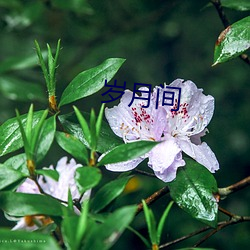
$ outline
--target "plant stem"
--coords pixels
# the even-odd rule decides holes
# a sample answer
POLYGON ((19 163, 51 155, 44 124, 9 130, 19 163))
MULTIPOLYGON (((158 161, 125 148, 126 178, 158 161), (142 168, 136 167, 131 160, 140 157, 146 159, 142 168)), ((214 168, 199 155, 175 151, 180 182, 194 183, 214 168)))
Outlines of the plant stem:
POLYGON ((227 197, 230 194, 240 190, 250 185, 250 176, 249 176, 245 178, 240 181, 229 186, 224 188, 219 188, 218 191, 219 195, 223 198, 227 197))
MULTIPOLYGON (((169 193, 169 189, 166 185, 166 187, 164 187, 157 191, 147 198, 145 200, 146 204, 149 205, 151 204, 161 197, 168 193, 169 193)), ((143 205, 141 202, 139 205, 138 203, 137 210, 136 214, 140 213, 143 209, 143 205)))
POLYGON ((230 219, 232 220, 222 222, 218 227, 210 232, 197 242, 193 247, 196 247, 200 245, 204 242, 210 237, 219 231, 226 227, 230 225, 237 224, 243 222, 245 222, 250 221, 250 217, 246 216, 241 216, 233 215, 235 216, 230 219))

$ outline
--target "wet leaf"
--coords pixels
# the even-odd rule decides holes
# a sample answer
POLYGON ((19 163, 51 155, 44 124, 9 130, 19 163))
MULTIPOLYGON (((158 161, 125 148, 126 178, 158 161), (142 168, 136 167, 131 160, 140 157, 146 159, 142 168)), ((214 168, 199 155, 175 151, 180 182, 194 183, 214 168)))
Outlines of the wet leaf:
POLYGON ((26 157, 25 153, 21 153, 23 154, 16 155, 12 157, 11 157, 4 162, 4 165, 8 166, 10 168, 17 170, 25 175, 29 176, 29 172, 27 168, 26 161, 27 160, 26 157))
POLYGON ((42 160, 46 155, 50 148, 54 139, 55 134, 56 126, 55 116, 53 116, 46 120, 45 120, 41 133, 39 140, 39 142, 37 152, 37 160, 38 162, 42 160))
POLYGON ((108 183, 98 190, 92 201, 91 206, 91 207, 94 212, 98 212, 108 205, 116 198, 122 193, 128 181, 132 176, 125 176, 127 177, 122 177, 108 183))
POLYGON ((240 55, 250 47, 250 16, 249 16, 233 24, 225 29, 219 36, 215 46, 214 57, 214 62, 213 66, 219 63, 225 62, 240 55))
POLYGON ((36 194, 32 194, 12 192, 1 192, 0 195, 0 208, 7 213, 12 216, 38 215, 39 214, 49 215, 56 216, 62 216, 63 214, 63 210, 67 208, 66 207, 56 200, 48 196, 36 194))
POLYGON ((40 169, 36 170, 36 172, 37 174, 45 176, 50 178, 56 181, 60 180, 59 179, 59 174, 56 170, 48 169, 40 169))
POLYGON ((105 85, 105 80, 106 78, 108 83, 116 73, 123 63, 124 63, 125 59, 117 58, 111 58, 106 60, 100 65, 90 69, 82 72, 75 77, 69 84, 64 91, 61 98, 59 106, 62 106, 93 94, 100 90, 105 85))
MULTIPOLYGON (((98 142, 97 143, 97 152, 103 153, 108 151, 115 147, 124 143, 121 138, 120 138, 114 134, 107 122, 103 121, 102 120, 102 125, 100 129, 100 133, 98 142)), ((65 115, 59 116, 60 123, 61 122, 66 130, 77 138, 85 145, 89 148, 89 145, 76 118, 74 113, 69 114, 65 115)), ((87 113, 83 112, 84 118, 85 116, 88 121, 90 117, 91 116, 87 113)))
MULTIPOLYGON (((18 122, 16 117, 8 120, 0 126, 0 156, 2 156, 6 154, 14 151, 22 147, 23 143, 20 131, 18 122)), ((33 121, 32 127, 33 126, 34 127, 38 122, 42 116, 42 115, 44 111, 37 111, 39 112, 34 112, 33 121)), ((22 123, 25 124, 27 118, 27 114, 20 116, 22 123)))
POLYGON ((89 161, 88 158, 88 153, 85 145, 78 139, 74 136, 67 133, 61 132, 56 132, 56 139, 61 148, 72 155, 72 156, 83 164, 88 165, 89 161))
POLYGON ((79 167, 81 168, 77 168, 75 176, 76 183, 79 191, 82 194, 89 189, 95 187, 100 181, 102 177, 100 169, 93 167, 79 167))
POLYGON ((151 150, 152 148, 158 144, 158 142, 150 141, 135 141, 137 142, 133 142, 125 144, 120 145, 114 148, 106 154, 103 156, 98 164, 98 166, 115 163, 131 160, 139 157, 145 154, 151 150))
POLYGON ((26 176, 19 171, 16 170, 8 166, 0 164, 0 190, 1 190, 10 185, 20 180, 20 181, 26 177, 26 176))
POLYGON ((213 195, 215 192, 216 194, 218 190, 216 181, 211 173, 204 167, 198 163, 193 160, 189 159, 185 159, 186 163, 186 167, 179 168, 176 179, 169 183, 170 195, 178 205, 182 209, 198 220, 199 220, 212 227, 216 227, 217 223, 218 205, 213 195))

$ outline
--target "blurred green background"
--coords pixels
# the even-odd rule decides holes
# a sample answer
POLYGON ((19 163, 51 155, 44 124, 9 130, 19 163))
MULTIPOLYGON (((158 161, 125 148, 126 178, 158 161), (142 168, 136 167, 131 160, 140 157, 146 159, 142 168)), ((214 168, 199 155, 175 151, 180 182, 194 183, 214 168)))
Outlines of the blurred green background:
MULTIPOLYGON (((249 66, 237 58, 227 63, 212 68, 214 44, 223 27, 215 9, 211 6, 206 8, 208 1, 191 1, 175 0, 171 1, 135 0, 100 1, 96 0, 0 0, 0 124, 15 115, 15 108, 26 114, 31 101, 35 103, 35 110, 46 108, 46 90, 41 70, 38 66, 33 41, 37 40, 42 48, 46 49, 47 42, 55 49, 58 38, 62 39, 62 48, 59 58, 59 67, 57 73, 57 93, 58 99, 67 85, 78 73, 99 64, 107 58, 116 57, 126 58, 126 62, 115 76, 119 83, 127 82, 127 88, 132 89, 135 82, 158 85, 164 82, 169 83, 177 78, 190 79, 207 94, 214 96, 216 103, 214 116, 208 128, 210 132, 204 139, 214 151, 220 163, 220 170, 215 174, 219 187, 224 187, 240 180, 250 174, 250 162, 249 158, 250 146, 250 134, 249 130, 250 118, 249 106, 250 102, 249 66), (22 89, 35 88, 34 92, 22 95, 22 89)), ((231 250, 248 248, 250 243, 249 237, 250 231, 250 223, 243 223, 226 229, 218 233, 202 246, 231 250)), ((168 220, 162 242, 167 242, 202 227, 201 223, 195 221, 174 205, 168 220)), ((146 177, 139 177, 138 189, 125 195, 117 202, 120 204, 137 203, 164 185, 161 181, 146 177)), ((247 189, 231 195, 227 200, 221 202, 221 206, 236 214, 250 215, 249 193, 247 189)), ((139 240, 130 233, 126 232, 112 249, 145 249, 139 240)), ((88 112, 92 106, 98 111, 102 99, 101 92, 75 103, 79 108, 88 112)), ((64 153, 55 143, 41 167, 56 163, 64 153)), ((226 9, 226 13, 232 23, 248 15, 250 12, 239 12, 226 9)), ((153 208, 158 218, 170 199, 166 197, 154 203, 153 208)), ((135 220, 134 226, 143 233, 147 234, 142 213, 135 220)), ((200 238, 196 238, 168 249, 173 249, 184 246, 190 246, 200 238)), ((115 178, 117 174, 104 171, 106 178, 115 178)), ((72 106, 62 107, 62 113, 71 112, 72 106)), ((2 216, 1 225, 9 225, 6 221, 2 216)), ((107 105, 111 108, 118 101, 107 105)), ((226 219, 222 215, 219 219, 226 219)))

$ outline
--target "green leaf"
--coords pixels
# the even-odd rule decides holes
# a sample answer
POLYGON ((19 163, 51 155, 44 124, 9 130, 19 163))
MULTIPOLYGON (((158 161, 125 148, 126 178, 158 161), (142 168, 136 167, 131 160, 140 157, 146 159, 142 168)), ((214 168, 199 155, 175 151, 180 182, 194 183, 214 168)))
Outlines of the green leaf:
MULTIPOLYGON (((102 120, 102 124, 101 128, 98 142, 97 147, 97 152, 103 153, 108 151, 115 147, 124 143, 123 140, 114 134, 107 122, 103 121, 102 120)), ((76 117, 75 119, 74 113, 71 113, 71 114, 59 116, 59 119, 63 126, 69 133, 73 135, 77 138, 85 145, 89 148, 89 145, 83 133, 81 128, 78 123, 76 117)), ((85 113, 84 112, 84 116, 89 118, 89 114, 85 113)))
MULTIPOLYGON (((41 62, 43 59, 39 53, 41 53, 38 51, 39 62, 40 61, 44 75, 49 74, 45 78, 46 81, 50 81, 48 82, 46 82, 49 95, 50 96, 55 96, 56 84, 55 74, 57 66, 57 62, 59 54, 60 48, 60 40, 59 38, 57 45, 56 51, 55 58, 53 57, 51 49, 49 45, 50 44, 47 44, 48 56, 48 71, 46 71, 44 70, 44 66, 45 62, 41 62)), ((40 49, 38 45, 37 50, 39 50, 40 49)))
POLYGON ((36 172, 37 174, 49 177, 54 180, 57 181, 58 181, 59 177, 59 173, 55 170, 49 169, 40 169, 36 170, 36 172))
POLYGON ((100 181, 102 177, 101 170, 95 167, 80 167, 82 168, 77 168, 75 175, 75 178, 78 189, 81 194, 82 194, 89 189, 95 187, 100 181))
MULTIPOLYGON (((6 154, 14 151, 22 147, 23 143, 21 135, 19 128, 19 125, 16 117, 8 120, 0 126, 0 156, 2 156, 6 154)), ((39 112, 34 112, 33 119, 33 127, 37 124, 42 115, 44 111, 37 111, 39 112)), ((25 124, 27 118, 27 114, 20 116, 21 120, 22 120, 22 124, 25 124)))
POLYGON ((75 77, 69 84, 63 92, 59 106, 62 106, 93 94, 100 90, 105 84, 105 80, 106 78, 108 83, 116 73, 123 63, 124 63, 125 59, 117 58, 111 58, 106 60, 98 66, 82 72, 75 77))
POLYGON ((71 192, 70 188, 68 188, 68 206, 67 206, 70 211, 73 212, 74 212, 74 204, 71 192))
POLYGON ((250 16, 246 17, 228 27, 220 34, 216 43, 214 53, 214 62, 213 66, 219 63, 225 62, 240 55, 250 47, 250 16))
POLYGON ((19 171, 16 170, 9 167, 5 165, 0 164, 0 190, 1 190, 10 185, 20 180, 20 181, 26 177, 26 176, 19 171))
POLYGON ((193 160, 189 159, 185 159, 186 163, 186 167, 179 168, 176 179, 168 184, 170 190, 170 194, 173 199, 178 205, 181 208, 188 213, 193 217, 199 220, 212 227, 216 227, 217 223, 218 205, 213 195, 213 194, 218 192, 217 184, 215 179, 213 175, 203 166, 193 160))
POLYGON ((154 146, 158 144, 158 142, 150 141, 135 141, 137 142, 133 142, 125 144, 120 145, 116 147, 110 151, 102 158, 98 164, 98 166, 114 163, 126 161, 134 159, 143 155, 150 151, 154 146))
POLYGON ((172 200, 168 205, 163 214, 158 225, 157 232, 157 244, 160 244, 160 241, 162 233, 163 228, 167 217, 172 206, 174 202, 172 200))
MULTIPOLYGON (((31 140, 31 136, 32 138, 31 134, 32 128, 33 112, 33 104, 31 104, 28 112, 26 125, 25 128, 23 127, 25 131, 25 134, 27 138, 28 144, 31 140)), ((22 126, 21 122, 20 124, 19 122, 20 127, 22 126)), ((19 117, 19 114, 18 115, 19 117)))
POLYGON ((61 148, 63 149, 70 154, 76 159, 83 164, 89 165, 88 164, 89 162, 88 157, 88 153, 86 148, 84 144, 75 137, 74 136, 67 133, 61 132, 56 132, 56 139, 61 148))
POLYGON ((96 149, 97 138, 96 137, 96 116, 94 110, 95 109, 91 109, 90 118, 90 127, 91 143, 91 149, 95 151, 96 149))
POLYGON ((88 219, 89 205, 89 201, 87 200, 85 200, 83 204, 82 211, 81 215, 80 216, 79 221, 77 225, 76 240, 77 244, 77 248, 78 250, 80 245, 82 240, 84 235, 85 235, 88 223, 87 224, 88 219))
POLYGON ((91 145, 91 138, 92 140, 90 130, 88 124, 86 120, 79 110, 78 109, 77 107, 73 106, 74 109, 78 120, 81 126, 82 131, 87 142, 90 147, 91 145))
POLYGON ((99 112, 96 123, 96 135, 97 141, 98 141, 101 129, 103 119, 104 109, 105 105, 103 103, 102 105, 99 112))
POLYGON ((27 159, 25 153, 17 155, 16 155, 10 158, 4 162, 4 165, 9 167, 10 168, 17 170, 27 176, 29 175, 29 172, 27 168, 26 161, 27 159))
POLYGON ((92 210, 95 212, 99 212, 100 211, 108 205, 116 198, 122 193, 128 181, 132 176, 129 176, 125 177, 119 178, 106 184, 100 189, 97 192, 92 201, 91 206, 92 210))
POLYGON ((135 206, 126 206, 117 210, 108 216, 108 217, 104 222, 104 223, 95 227, 92 227, 92 229, 89 234, 86 240, 86 243, 83 248, 84 250, 95 249, 100 249, 105 250, 111 248, 129 224, 130 224, 134 217, 137 207, 135 206))
POLYGON ((143 208, 146 221, 148 229, 148 231, 150 238, 151 244, 157 244, 157 238, 156 227, 156 223, 154 215, 151 209, 149 209, 145 201, 143 200, 142 199, 143 208))
POLYGON ((45 80, 48 91, 52 90, 50 88, 50 80, 49 75, 45 62, 44 57, 42 53, 39 45, 37 41, 35 39, 35 46, 37 54, 38 59, 42 70, 44 75, 45 80))
MULTIPOLYGON (((21 118, 18 110, 16 110, 16 114, 19 127, 19 129, 21 134, 24 147, 24 150, 26 154, 27 159, 31 159, 32 155, 31 157, 32 154, 30 149, 30 145, 27 137, 26 134, 23 124, 21 120, 21 118)), ((26 124, 29 124, 30 122, 31 115, 34 115, 29 112, 27 115, 27 119, 26 124)))
POLYGON ((35 232, 19 231, 11 231, 6 229, 0 228, 1 241, 0 245, 0 249, 4 250, 5 249, 18 250, 22 249, 23 250, 28 250, 32 249, 41 250, 59 250, 61 249, 58 245, 54 239, 54 238, 49 235, 44 234, 35 232))
POLYGON ((77 250, 77 244, 76 239, 77 227, 79 220, 78 216, 72 216, 68 217, 65 217, 62 223, 62 233, 65 245, 66 245, 67 249, 72 250, 77 250))
POLYGON ((62 223, 62 232, 65 244, 66 244, 67 248, 68 249, 77 250, 81 244, 82 239, 85 233, 87 228, 88 208, 88 201, 85 201, 83 204, 82 212, 80 216, 75 216, 65 217, 62 223))
POLYGON ((5 212, 12 216, 38 215, 41 214, 53 216, 62 216, 63 214, 63 210, 67 208, 66 207, 56 200, 48 196, 36 194, 32 194, 12 192, 1 192, 0 195, 0 208, 5 212))
MULTIPOLYGON (((48 110, 44 110, 44 111, 41 118, 38 122, 37 124, 32 131, 33 132, 31 140, 31 150, 34 155, 37 151, 36 152, 36 147, 37 147, 40 141, 38 140, 41 138, 43 130, 44 130, 45 120, 48 114, 48 110)), ((49 142, 48 144, 50 147, 51 142, 49 142)), ((42 149, 43 147, 44 145, 42 145, 42 149)), ((54 119, 54 117, 51 118, 54 119)), ((45 145, 46 148, 47 150, 47 148, 45 145)), ((47 137, 47 134, 46 135, 47 137)), ((54 135, 53 136, 54 138, 54 135)))
POLYGON ((238 1, 232 0, 221 0, 221 3, 223 7, 225 7, 233 9, 240 11, 246 11, 250 10, 250 1, 248 0, 236 0, 238 1))
POLYGON ((13 77, 2 76, 1 78, 0 76, 0 93, 7 98, 11 100, 20 101, 26 101, 24 102, 31 101, 38 101, 42 102, 46 100, 43 88, 39 85, 34 83, 32 83, 18 79, 17 79, 13 77))
POLYGON ((41 133, 39 139, 37 151, 37 161, 39 162, 45 157, 51 146, 53 142, 55 136, 56 126, 56 117, 54 116, 44 121, 44 122, 41 133))

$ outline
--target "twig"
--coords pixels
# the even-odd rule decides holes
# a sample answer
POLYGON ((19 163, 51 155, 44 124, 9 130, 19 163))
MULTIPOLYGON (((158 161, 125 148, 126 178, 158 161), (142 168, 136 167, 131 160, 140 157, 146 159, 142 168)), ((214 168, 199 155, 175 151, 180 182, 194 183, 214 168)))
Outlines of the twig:
MULTIPOLYGON (((217 232, 226 227, 233 224, 238 224, 238 223, 250 221, 250 217, 245 216, 245 217, 233 215, 235 216, 229 221, 223 221, 219 223, 218 222, 218 227, 212 231, 204 237, 199 242, 195 244, 195 247, 202 243, 203 242, 208 238, 217 232)), ((179 238, 167 243, 160 245, 159 248, 165 248, 183 241, 194 236, 202 233, 212 229, 212 227, 208 226, 207 226, 189 234, 179 238)))
MULTIPOLYGON (((230 23, 226 15, 225 14, 225 13, 221 4, 221 1, 219 0, 211 0, 211 2, 215 7, 221 20, 225 29, 226 28, 231 25, 230 24, 230 23)), ((239 57, 245 62, 249 65, 250 65, 250 60, 247 54, 241 54, 239 57)))
MULTIPOLYGON (((151 204, 161 197, 168 193, 169 193, 169 189, 166 185, 166 187, 164 187, 157 191, 147 198, 145 200, 146 204, 149 205, 151 204)), ((143 205, 141 202, 139 205, 138 203, 137 210, 136 214, 140 213, 143 209, 143 205)))
POLYGON ((221 4, 220 0, 211 0, 211 2, 215 7, 223 24, 225 29, 226 28, 231 25, 230 24, 230 23, 227 17, 226 16, 221 4))
POLYGON ((219 231, 226 227, 230 225, 237 224, 243 222, 245 222, 250 221, 250 217, 248 216, 236 216, 236 215, 229 221, 225 221, 221 223, 220 224, 217 228, 213 230, 206 235, 193 246, 194 247, 196 247, 200 245, 210 237, 219 231))
POLYGON ((231 218, 233 218, 235 215, 225 209, 221 207, 218 207, 219 212, 220 211, 231 218))
POLYGON ((143 175, 156 178, 155 174, 143 171, 138 169, 134 169, 134 172, 136 172, 142 175, 143 175))
POLYGON ((211 229, 211 227, 209 226, 202 228, 187 235, 181 237, 172 241, 166 243, 159 246, 159 248, 164 248, 178 243, 194 236, 204 232, 211 229))
POLYGON ((250 185, 250 176, 247 177, 236 183, 224 188, 219 188, 218 191, 219 195, 223 198, 224 198, 230 194, 234 192, 238 191, 250 185))

